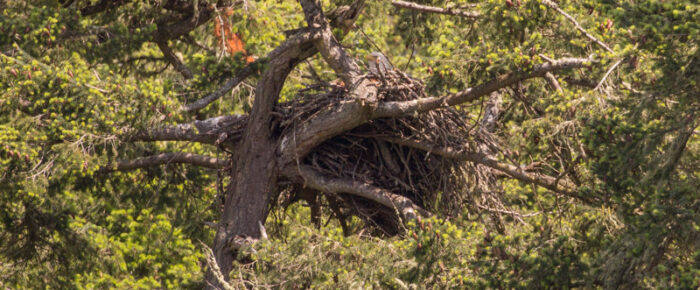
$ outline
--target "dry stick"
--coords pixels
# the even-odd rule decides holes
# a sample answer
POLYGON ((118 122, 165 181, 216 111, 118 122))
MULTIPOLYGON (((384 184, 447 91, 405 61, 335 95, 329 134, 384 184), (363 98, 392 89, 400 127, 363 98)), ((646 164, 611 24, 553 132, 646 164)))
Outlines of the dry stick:
POLYGON ((624 59, 620 59, 610 67, 610 68, 603 77, 593 89, 594 90, 596 90, 601 87, 601 86, 606 79, 611 73, 624 59))
POLYGON ((556 78, 552 73, 548 72, 544 75, 545 80, 549 83, 552 88, 561 93, 563 91, 559 83, 556 78))
MULTIPOLYGON (((574 18, 560 8, 559 8, 557 4, 549 0, 543 0, 542 3, 551 8, 554 9, 561 14, 575 25, 575 28, 585 35, 588 38, 603 48, 610 53, 614 53, 614 51, 604 43, 596 38, 585 30, 574 18)), ((624 59, 620 59, 608 70, 604 76, 598 83, 593 90, 597 90, 602 85, 604 81, 609 75, 624 59)))
POLYGON ((613 53, 615 52, 604 43, 596 38, 585 30, 574 18, 564 11, 555 3, 549 0, 543 0, 542 3, 551 8, 554 9, 561 14, 575 25, 575 28, 585 35, 588 38, 609 52, 613 53))
POLYGON ((465 17, 474 19, 479 17, 481 14, 474 12, 469 12, 458 9, 448 8, 443 8, 428 6, 410 2, 402 1, 392 1, 391 4, 399 8, 409 9, 421 12, 432 13, 465 17))

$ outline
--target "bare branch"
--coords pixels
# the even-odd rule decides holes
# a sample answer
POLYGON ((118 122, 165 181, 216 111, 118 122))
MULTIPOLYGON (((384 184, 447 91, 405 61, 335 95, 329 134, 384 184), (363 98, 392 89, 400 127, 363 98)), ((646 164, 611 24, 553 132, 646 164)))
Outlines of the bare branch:
POLYGON ((593 89, 594 90, 596 90, 601 87, 603 83, 606 79, 612 72, 624 59, 620 59, 610 67, 606 73, 593 89))
POLYGON ((185 79, 190 79, 194 76, 191 71, 173 51, 169 46, 166 40, 162 40, 155 42, 158 46, 163 54, 165 59, 174 66, 175 70, 179 72, 185 79))
POLYGON ((358 85, 352 91, 359 97, 347 101, 323 111, 309 121, 297 131, 292 132, 281 139, 278 150, 282 153, 280 157, 282 163, 292 167, 284 170, 294 170, 295 160, 302 158, 322 142, 376 118, 403 116, 415 112, 423 112, 443 107, 452 106, 474 100, 490 93, 524 80, 536 77, 541 77, 548 72, 571 68, 587 66, 591 59, 575 58, 566 58, 535 66, 531 71, 519 71, 503 75, 474 88, 441 97, 434 97, 405 101, 365 104, 357 100, 370 100, 372 94, 376 95, 376 87, 372 86, 362 87, 358 85))
POLYGON ((588 38, 603 48, 610 53, 614 53, 615 52, 604 43, 596 38, 585 30, 573 17, 564 11, 555 3, 549 0, 542 0, 542 3, 551 8, 556 10, 557 12, 561 14, 575 25, 575 28, 585 35, 588 38))
POLYGON ((545 80, 549 83, 549 84, 552 88, 561 93, 563 91, 559 83, 556 78, 552 73, 548 72, 544 75, 545 80))
POLYGON ((428 6, 410 2, 402 1, 392 1, 391 4, 398 8, 410 9, 421 12, 430 13, 435 13, 440 14, 457 16, 475 19, 481 16, 480 14, 475 12, 470 12, 464 11, 460 9, 447 8, 443 8, 428 6))
POLYGON ((208 168, 215 169, 220 169, 226 166, 228 162, 225 160, 219 159, 212 157, 190 153, 176 152, 178 153, 164 153, 145 157, 137 158, 133 160, 124 161, 120 161, 113 165, 108 165, 102 168, 101 171, 109 172, 112 171, 125 171, 174 163, 185 163, 208 168))
POLYGON ((198 120, 191 123, 163 127, 151 130, 138 131, 127 137, 128 141, 187 141, 204 143, 214 145, 220 138, 223 133, 227 134, 227 142, 232 143, 237 141, 248 120, 248 115, 230 115, 228 116, 221 116, 204 120, 198 120))
POLYGON ((383 137, 382 140, 393 143, 418 149, 434 154, 453 159, 474 162, 495 169, 504 173, 513 178, 526 182, 536 184, 557 193, 576 198, 588 203, 592 202, 587 198, 577 195, 574 191, 576 186, 565 180, 563 180, 543 174, 531 172, 527 172, 521 167, 501 162, 488 156, 487 154, 464 151, 448 147, 436 147, 431 144, 419 141, 403 139, 399 138, 383 137))
POLYGON ((593 59, 575 58, 564 58, 559 60, 541 64, 536 66, 530 71, 518 71, 502 75, 484 84, 459 92, 440 97, 432 97, 413 100, 409 101, 389 102, 379 104, 373 114, 371 118, 392 117, 399 116, 415 112, 422 112, 431 110, 442 107, 452 106, 471 101, 495 91, 530 78, 543 77, 546 73, 559 70, 587 66, 593 59))
POLYGON ((244 80, 255 72, 254 68, 256 64, 260 63, 260 60, 256 60, 255 62, 249 64, 245 67, 233 78, 229 80, 222 86, 217 90, 194 102, 183 106, 182 110, 186 112, 190 112, 197 111, 202 109, 212 102, 218 99, 228 92, 229 92, 244 80))
POLYGON ((325 177, 308 166, 300 166, 299 173, 304 180, 306 186, 327 193, 345 193, 354 195, 369 199, 387 207, 398 210, 405 219, 410 220, 417 218, 416 211, 418 211, 420 215, 427 216, 431 214, 416 205, 409 199, 403 196, 392 193, 384 189, 362 182, 343 179, 335 179, 325 177))

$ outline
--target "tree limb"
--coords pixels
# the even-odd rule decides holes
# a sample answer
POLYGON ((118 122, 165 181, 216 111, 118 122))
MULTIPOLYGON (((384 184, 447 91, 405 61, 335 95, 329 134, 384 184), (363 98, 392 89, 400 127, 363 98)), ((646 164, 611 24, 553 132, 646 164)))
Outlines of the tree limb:
POLYGON ((544 75, 545 80, 549 83, 550 86, 558 92, 563 92, 563 91, 559 83, 556 78, 552 73, 548 72, 544 75))
POLYGON ((315 41, 315 46, 319 51, 325 60, 333 69, 340 78, 347 84, 355 84, 360 80, 361 72, 359 67, 351 57, 347 54, 342 46, 334 37, 330 26, 323 13, 320 5, 320 1, 316 0, 300 0, 304 12, 308 26, 319 30, 319 36, 315 41))
POLYGON ((225 160, 219 159, 212 157, 190 153, 176 152, 178 153, 165 153, 123 161, 119 161, 115 164, 106 166, 100 169, 100 171, 108 172, 115 171, 125 171, 174 163, 185 163, 208 168, 215 169, 220 169, 224 167, 229 163, 225 160))
POLYGON ((530 78, 541 77, 548 72, 571 68, 587 66, 591 59, 575 58, 565 58, 535 66, 531 71, 518 71, 500 76, 486 83, 464 91, 440 97, 432 97, 406 101, 401 101, 366 104, 357 100, 372 99, 366 95, 376 94, 376 87, 368 86, 366 90, 359 90, 359 86, 352 90, 358 95, 357 99, 344 101, 321 112, 300 128, 282 137, 278 149, 281 153, 280 158, 282 163, 287 165, 286 171, 295 171, 296 161, 304 157, 315 147, 331 138, 367 122, 373 119, 388 117, 398 117, 410 114, 414 112, 424 112, 438 108, 452 106, 471 101, 495 91, 530 78), (375 88, 374 92, 370 88, 375 88))
POLYGON ((502 75, 484 84, 459 92, 440 97, 434 97, 424 98, 408 101, 400 101, 379 103, 371 118, 394 117, 409 114, 415 112, 423 112, 442 107, 452 106, 471 101, 490 93, 530 78, 542 77, 549 72, 565 69, 583 67, 588 65, 593 59, 588 58, 565 58, 537 65, 531 71, 518 71, 502 75))
POLYGON ((407 9, 428 13, 433 13, 463 17, 475 19, 481 16, 480 14, 475 12, 470 12, 464 11, 460 9, 446 8, 442 8, 423 5, 411 2, 403 1, 392 1, 391 4, 398 8, 402 8, 407 9))
POLYGON ((412 220, 417 218, 416 211, 421 215, 429 217, 430 213, 422 209, 416 205, 409 199, 403 196, 392 193, 384 189, 362 182, 344 179, 338 179, 328 178, 319 173, 308 166, 300 166, 299 173, 304 180, 304 185, 316 190, 327 193, 344 193, 366 198, 385 206, 393 209, 397 209, 405 219, 412 220))
POLYGON ((172 64, 176 71, 177 71, 182 75, 184 79, 190 79, 194 76, 191 71, 173 51, 169 46, 167 40, 160 40, 155 42, 163 54, 165 59, 171 64, 172 64))
POLYGON ((204 120, 198 120, 191 123, 168 126, 150 130, 144 130, 135 132, 125 138, 129 141, 188 141, 215 145, 224 133, 227 135, 227 143, 234 143, 239 139, 243 129, 247 123, 248 115, 229 115, 216 117, 204 120))

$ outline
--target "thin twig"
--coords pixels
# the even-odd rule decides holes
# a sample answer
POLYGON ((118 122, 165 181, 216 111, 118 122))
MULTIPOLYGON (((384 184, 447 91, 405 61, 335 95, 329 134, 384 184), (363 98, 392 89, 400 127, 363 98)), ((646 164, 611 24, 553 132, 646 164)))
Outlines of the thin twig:
POLYGON ((604 43, 596 38, 585 30, 574 18, 563 10, 555 3, 549 0, 542 0, 542 3, 551 8, 554 9, 561 14, 575 25, 575 28, 585 35, 588 38, 603 48, 610 53, 614 53, 614 51, 604 43))
POLYGON ((605 80, 611 73, 624 59, 620 59, 610 67, 610 68, 603 77, 597 84, 593 89, 594 90, 596 90, 601 87, 601 86, 605 80))

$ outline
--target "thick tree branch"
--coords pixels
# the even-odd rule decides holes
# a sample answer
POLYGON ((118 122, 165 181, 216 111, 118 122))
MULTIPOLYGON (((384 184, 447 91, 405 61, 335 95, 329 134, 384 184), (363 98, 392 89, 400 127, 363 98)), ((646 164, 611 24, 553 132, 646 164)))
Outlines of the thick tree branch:
POLYGON ((529 183, 533 183, 560 194, 576 198, 588 203, 592 202, 588 198, 577 195, 574 191, 576 186, 570 182, 543 174, 532 172, 527 172, 521 167, 501 162, 492 158, 486 154, 473 152, 469 152, 448 147, 436 147, 431 144, 419 141, 398 138, 384 137, 379 139, 389 142, 422 150, 437 155, 457 160, 469 161, 489 167, 502 172, 511 177, 529 183))
POLYGON ((119 161, 115 164, 104 167, 100 170, 105 172, 116 171, 125 171, 174 163, 184 163, 208 168, 215 169, 220 169, 226 166, 228 162, 225 160, 219 159, 212 157, 190 153, 176 152, 178 153, 163 153, 161 154, 138 158, 133 160, 119 161))
POLYGON ((239 139, 243 129, 247 123, 248 115, 230 115, 216 117, 204 120, 198 120, 191 123, 163 127, 155 129, 138 131, 127 137, 127 141, 187 141, 204 143, 213 145, 225 134, 226 143, 233 143, 239 139))
POLYGON ((307 166, 300 166, 299 173, 304 180, 304 185, 316 190, 327 193, 344 193, 366 198, 390 208, 398 210, 405 219, 410 220, 417 219, 416 210, 423 216, 428 216, 431 214, 416 205, 409 199, 403 196, 392 193, 384 189, 366 183, 344 179, 335 179, 326 177, 307 166))
POLYGON ((519 71, 502 75, 484 84, 459 92, 440 97, 432 97, 406 101, 381 103, 373 113, 372 118, 391 117, 395 117, 415 112, 423 112, 442 107, 452 106, 475 100, 480 97, 527 79, 538 77, 542 77, 549 72, 565 69, 583 67, 587 65, 593 60, 580 58, 565 58, 535 66, 531 71, 519 71))
MULTIPOLYGON (((320 37, 315 42, 315 46, 329 65, 330 65, 339 77, 347 84, 356 84, 360 80, 361 72, 359 67, 355 62, 345 51, 340 43, 334 37, 330 26, 323 13, 320 5, 320 1, 316 0, 300 0, 309 27, 319 29, 320 33, 320 37)), ((358 9, 362 8, 361 4, 358 9)), ((359 13, 354 14, 359 16, 359 13)))
POLYGON ((398 8, 408 9, 426 13, 435 13, 440 14, 457 16, 475 19, 481 15, 475 12, 470 12, 464 11, 460 9, 447 8, 443 8, 421 5, 416 3, 404 1, 392 1, 391 4, 398 8))
POLYGON ((281 163, 286 165, 285 171, 294 170, 295 164, 317 146, 331 138, 376 118, 391 117, 398 117, 417 112, 424 112, 438 108, 452 106, 471 101, 490 93, 524 80, 536 77, 542 77, 548 72, 571 68, 587 66, 591 59, 575 58, 566 58, 535 66, 531 71, 519 71, 503 75, 476 87, 460 92, 440 97, 434 97, 405 101, 366 104, 355 100, 372 99, 366 95, 376 94, 376 89, 371 91, 372 85, 361 91, 359 86, 353 90, 359 97, 353 100, 347 100, 320 113, 314 118, 310 120, 301 128, 282 138, 279 147, 281 163))

